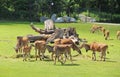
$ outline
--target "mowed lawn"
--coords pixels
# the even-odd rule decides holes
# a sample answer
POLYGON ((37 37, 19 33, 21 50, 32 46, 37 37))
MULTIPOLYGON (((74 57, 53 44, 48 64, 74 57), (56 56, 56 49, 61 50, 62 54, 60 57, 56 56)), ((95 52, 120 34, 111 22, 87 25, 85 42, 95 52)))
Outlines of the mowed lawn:
MULTIPOLYGON (((109 46, 108 50, 110 53, 111 54, 107 54, 107 58, 105 62, 99 61, 100 60, 99 53, 95 54, 97 55, 97 61, 93 61, 91 60, 91 56, 92 52, 90 51, 86 53, 85 49, 83 49, 81 50, 83 54, 79 56, 73 57, 73 63, 75 64, 71 64, 71 62, 67 60, 67 62, 63 65, 61 65, 58 61, 56 65, 53 65, 54 62, 47 59, 44 60, 46 61, 35 61, 35 58, 32 58, 31 61, 22 62, 22 58, 13 58, 13 57, 15 54, 15 52, 13 48, 15 45, 17 40, 16 39, 17 36, 24 36, 28 34, 39 35, 39 34, 33 31, 29 25, 31 23, 27 22, 0 22, 0 77, 120 77, 120 40, 117 40, 116 37, 116 31, 119 30, 120 30, 120 25, 101 25, 103 26, 107 29, 110 30, 110 40, 104 40, 103 34, 101 32, 97 32, 94 34, 90 33, 90 27, 91 27, 93 23, 55 23, 56 27, 62 28, 71 27, 75 27, 77 32, 79 35, 79 37, 83 39, 84 38, 88 40, 88 43, 95 42, 93 41, 105 43, 109 46)), ((36 26, 42 29, 44 28, 43 23, 34 23, 36 26)), ((75 51, 72 51, 72 55, 75 56, 73 55, 79 54, 75 51)), ((30 54, 34 55, 34 49, 32 49, 32 53, 30 54)), ((47 52, 44 54, 49 55, 51 54, 47 52)))

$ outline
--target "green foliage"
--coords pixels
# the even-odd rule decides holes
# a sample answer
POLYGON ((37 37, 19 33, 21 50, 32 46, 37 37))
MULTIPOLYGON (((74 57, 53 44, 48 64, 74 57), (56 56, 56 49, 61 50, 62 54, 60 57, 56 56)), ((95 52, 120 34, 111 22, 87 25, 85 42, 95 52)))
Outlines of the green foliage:
POLYGON ((91 10, 90 11, 88 15, 88 12, 84 11, 80 13, 83 14, 87 16, 90 15, 89 16, 94 18, 99 22, 105 22, 118 23, 120 22, 120 15, 118 14, 113 14, 104 12, 100 12, 98 13, 97 11, 91 10))
MULTIPOLYGON (((88 11, 88 13, 90 13, 92 8, 93 9, 95 9, 92 11, 97 11, 97 13, 102 13, 102 12, 111 14, 112 15, 108 18, 111 19, 111 22, 116 20, 118 17, 115 17, 114 19, 114 14, 120 14, 120 1, 118 0, 1 0, 0 3, 0 19, 11 19, 9 20, 13 19, 16 20, 16 19, 20 20, 35 21, 39 21, 40 16, 45 16, 49 17, 54 13, 58 15, 59 16, 71 16, 75 17, 80 13, 84 11, 88 11), (113 15, 113 20, 112 18, 113 15)), ((98 17, 102 19, 102 17, 100 16, 98 17)))

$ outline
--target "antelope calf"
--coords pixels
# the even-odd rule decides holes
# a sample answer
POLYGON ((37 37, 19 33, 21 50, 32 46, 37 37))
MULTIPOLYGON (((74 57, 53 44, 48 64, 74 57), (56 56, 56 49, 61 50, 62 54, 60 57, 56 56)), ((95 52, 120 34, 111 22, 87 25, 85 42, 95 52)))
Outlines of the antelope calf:
POLYGON ((35 51, 36 61, 37 59, 37 52, 38 54, 38 55, 41 61, 42 60, 44 59, 44 55, 46 48, 46 42, 43 40, 38 40, 36 41, 35 41, 34 45, 35 43, 35 51), (42 55, 43 56, 40 55, 41 53, 42 55))
POLYGON ((23 53, 23 61, 27 61, 27 60, 28 55, 30 59, 30 54, 32 47, 32 45, 28 46, 27 44, 26 46, 22 47, 23 53))
POLYGON ((58 57, 58 60, 62 63, 60 64, 64 64, 66 61, 67 55, 71 56, 70 57, 71 62, 72 64, 72 60, 71 49, 71 44, 65 44, 63 45, 55 45, 54 47, 55 57, 54 64, 56 64, 56 60, 58 57), (63 53, 65 57, 65 59, 63 63, 59 58, 63 53))

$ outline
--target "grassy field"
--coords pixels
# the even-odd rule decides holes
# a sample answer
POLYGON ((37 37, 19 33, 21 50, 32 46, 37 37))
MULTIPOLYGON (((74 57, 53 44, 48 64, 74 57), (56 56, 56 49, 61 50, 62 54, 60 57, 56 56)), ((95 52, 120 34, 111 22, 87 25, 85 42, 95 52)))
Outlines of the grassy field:
MULTIPOLYGON (((90 57, 91 57, 91 51, 90 51, 86 53, 84 48, 81 50, 83 54, 83 55, 75 57, 73 57, 73 63, 75 64, 71 64, 70 61, 67 61, 65 65, 61 65, 58 61, 57 64, 58 65, 53 65, 53 61, 48 60, 42 61, 35 61, 35 58, 32 58, 31 61, 24 62, 23 63, 22 58, 12 58, 13 55, 15 55, 15 52, 13 48, 15 46, 16 42, 16 37, 19 36, 24 36, 28 34, 30 34, 39 35, 39 34, 33 31, 29 25, 31 23, 27 22, 0 22, 0 63, 0 77, 120 77, 120 40, 117 40, 116 37, 116 31, 119 30, 120 30, 120 26, 110 25, 101 25, 110 30, 110 40, 104 40, 103 34, 100 32, 98 32, 94 34, 92 34, 89 32, 90 28, 92 25, 91 23, 57 23, 55 24, 56 26, 61 28, 64 27, 76 27, 76 30, 79 35, 80 38, 84 38, 88 40, 88 43, 95 41, 98 42, 102 42, 108 44, 109 48, 108 50, 110 53, 111 54, 107 54, 107 57, 106 62, 101 62, 99 57, 99 53, 97 53, 97 61, 92 61, 90 57)), ((44 27, 42 23, 34 23, 36 26, 43 29, 44 27)), ((77 54, 77 52, 72 52, 73 55, 77 54)), ((34 48, 32 51, 32 55, 34 55, 34 48)), ((51 55, 48 53, 46 53, 46 55, 51 55)))

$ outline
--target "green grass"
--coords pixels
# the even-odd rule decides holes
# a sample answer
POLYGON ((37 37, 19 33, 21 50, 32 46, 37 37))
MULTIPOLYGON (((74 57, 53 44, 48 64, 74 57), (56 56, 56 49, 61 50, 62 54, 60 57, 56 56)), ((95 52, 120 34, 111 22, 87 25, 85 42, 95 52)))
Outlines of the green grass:
MULTIPOLYGON (((114 39, 112 40, 104 40, 103 35, 102 33, 98 32, 94 34, 92 34, 89 32, 90 28, 92 25, 91 23, 56 23, 55 25, 58 27, 67 27, 71 26, 72 27, 76 27, 77 33, 79 33, 79 37, 82 38, 86 38, 88 41, 88 43, 95 41, 97 42, 101 42, 105 43, 109 45, 109 49, 110 54, 107 54, 107 57, 106 62, 96 61, 92 61, 91 58, 90 58, 86 56, 91 56, 91 52, 90 50, 87 54, 85 51, 85 49, 82 49, 83 56, 81 56, 73 57, 73 65, 69 62, 71 61, 67 61, 65 65, 61 65, 58 61, 56 66, 52 64, 55 62, 47 60, 43 61, 35 61, 35 58, 32 58, 30 62, 29 61, 25 62, 22 61, 22 58, 16 59, 18 58, 11 58, 15 53, 14 49, 12 48, 15 46, 16 42, 16 37, 19 36, 24 36, 28 34, 30 34, 39 35, 39 34, 33 31, 29 25, 31 23, 27 22, 0 22, 0 63, 0 77, 94 77, 119 77, 120 75, 120 40, 117 40, 116 37, 116 31, 119 30, 120 30, 120 26, 108 25, 103 25, 105 28, 110 30, 110 39, 114 39)), ((43 23, 35 23, 36 26, 43 29, 44 28, 43 23)), ((99 53, 97 53, 97 60, 100 60, 99 55, 99 53)), ((73 55, 78 53, 76 52, 71 52, 73 53, 73 55)), ((33 48, 32 53, 34 56, 34 50, 33 48)), ((51 55, 48 53, 46 53, 46 55, 51 55)))

